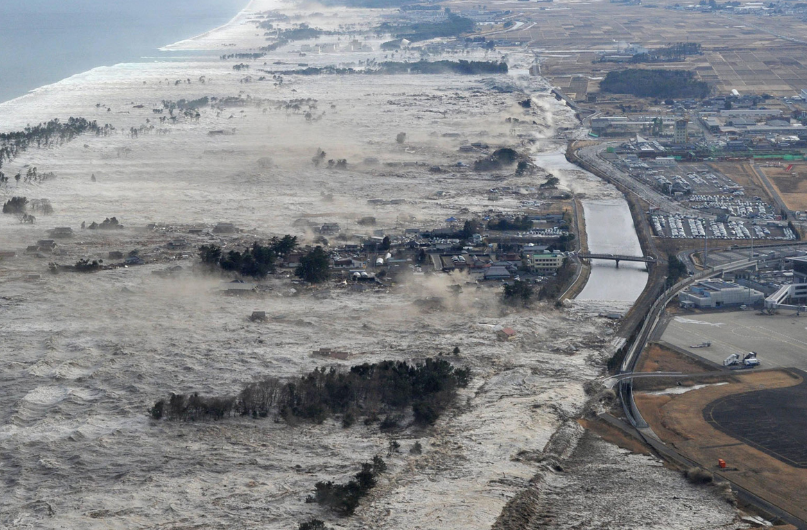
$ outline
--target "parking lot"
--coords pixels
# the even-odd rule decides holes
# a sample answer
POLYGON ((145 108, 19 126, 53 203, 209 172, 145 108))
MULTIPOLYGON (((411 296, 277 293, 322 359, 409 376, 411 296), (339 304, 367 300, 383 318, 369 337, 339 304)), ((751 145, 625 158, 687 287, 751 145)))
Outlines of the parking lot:
POLYGON ((636 180, 686 207, 696 214, 684 215, 669 209, 652 213, 650 219, 655 235, 666 238, 681 239, 699 238, 744 240, 795 240, 795 234, 780 218, 774 208, 759 196, 761 192, 752 186, 748 189, 707 164, 684 164, 667 157, 650 160, 641 159, 636 154, 610 155, 609 160, 636 180))
POLYGON ((737 311, 731 312, 699 313, 678 314, 672 318, 663 333, 661 340, 720 365, 725 358, 734 353, 757 352, 762 368, 797 368, 807 371, 807 313, 797 317, 793 310, 780 310, 778 315, 761 315, 755 311, 737 311), (706 348, 690 348, 705 342, 711 342, 711 346, 706 348))
POLYGON ((748 221, 733 219, 723 222, 707 218, 677 214, 657 213, 649 216, 656 236, 678 239, 685 238, 733 239, 776 240, 795 241, 795 235, 791 229, 775 221, 748 221))

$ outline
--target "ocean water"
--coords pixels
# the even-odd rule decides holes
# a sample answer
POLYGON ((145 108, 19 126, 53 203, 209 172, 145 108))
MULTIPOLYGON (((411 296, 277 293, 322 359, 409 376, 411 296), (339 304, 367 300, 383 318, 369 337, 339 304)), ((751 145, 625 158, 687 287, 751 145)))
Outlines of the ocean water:
POLYGON ((159 47, 192 37, 226 23, 248 4, 248 0, 0 0, 0 102, 18 97, 42 85, 53 83, 70 76, 100 66, 106 66, 124 62, 150 61, 167 54, 158 51, 159 47))

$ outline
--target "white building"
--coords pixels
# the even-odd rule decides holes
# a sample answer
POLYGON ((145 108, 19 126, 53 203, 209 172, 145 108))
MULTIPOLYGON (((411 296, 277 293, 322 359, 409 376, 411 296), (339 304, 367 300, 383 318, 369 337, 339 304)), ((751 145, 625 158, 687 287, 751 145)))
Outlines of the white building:
POLYGON ((705 308, 716 308, 741 304, 751 305, 764 299, 764 294, 756 290, 741 286, 735 283, 722 280, 707 280, 698 282, 679 294, 679 301, 682 306, 705 308))
POLYGON ((564 256, 558 253, 541 250, 530 251, 526 249, 522 251, 522 256, 526 263, 530 271, 543 275, 554 274, 563 264, 564 256))

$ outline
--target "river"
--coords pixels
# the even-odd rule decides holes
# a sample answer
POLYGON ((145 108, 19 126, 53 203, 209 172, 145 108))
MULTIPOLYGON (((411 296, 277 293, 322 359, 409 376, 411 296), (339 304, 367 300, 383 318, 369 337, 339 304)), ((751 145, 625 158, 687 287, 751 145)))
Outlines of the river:
MULTIPOLYGON (((588 248, 590 252, 642 256, 642 251, 626 199, 609 199, 605 200, 582 200, 584 211, 588 248)), ((634 302, 645 288, 648 278, 645 263, 621 262, 618 269, 615 262, 607 260, 592 260, 592 270, 586 285, 576 300, 610 300, 628 302, 634 302)))
MULTIPOLYGON (((584 211, 588 248, 589 252, 642 256, 641 247, 627 202, 621 194, 610 193, 614 198, 598 200, 581 200, 584 211)), ((586 286, 575 299, 585 301, 610 301, 634 303, 645 287, 648 279, 645 263, 621 262, 617 270, 615 262, 606 260, 592 260, 592 269, 586 286)), ((609 187, 611 192, 616 192, 613 188, 590 173, 567 161, 562 149, 538 154, 533 157, 534 162, 559 178, 562 185, 577 195, 590 194, 597 188, 609 187)))

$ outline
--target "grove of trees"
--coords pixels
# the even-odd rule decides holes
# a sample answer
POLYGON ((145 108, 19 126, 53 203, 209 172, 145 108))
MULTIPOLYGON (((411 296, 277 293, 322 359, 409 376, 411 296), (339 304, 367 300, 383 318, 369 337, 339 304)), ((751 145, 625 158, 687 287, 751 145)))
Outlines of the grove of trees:
POLYGON ((503 217, 491 220, 488 223, 488 229, 502 231, 527 231, 533 229, 533 223, 527 215, 521 217, 517 217, 511 220, 503 217))
POLYGON ((683 277, 687 276, 688 272, 685 264, 674 254, 668 254, 668 270, 666 283, 668 288, 675 284, 683 277))
POLYGON ((374 422, 383 413, 389 418, 398 418, 405 409, 411 408, 416 423, 424 425, 432 425, 455 398, 458 389, 466 387, 472 377, 469 368, 458 369, 446 360, 430 358, 416 365, 400 361, 391 361, 353 366, 347 371, 335 368, 320 368, 298 378, 283 382, 271 377, 245 385, 237 396, 203 397, 197 394, 172 394, 168 400, 159 400, 150 411, 154 419, 165 417, 171 420, 192 421, 223 418, 234 415, 250 416, 256 418, 276 414, 288 422, 305 421, 320 423, 334 415, 342 415, 344 427, 352 425, 356 418, 363 416, 374 422))
POLYGON ((11 198, 11 199, 4 203, 2 210, 3 214, 22 214, 26 213, 28 201, 26 197, 20 197, 16 196, 11 198))
POLYGON ((326 281, 329 276, 328 270, 329 268, 329 261, 328 254, 323 250, 321 246, 316 246, 313 250, 300 258, 299 264, 295 270, 295 275, 304 280, 311 283, 320 283, 326 281))
POLYGON ((519 157, 518 153, 514 149, 508 148, 501 148, 496 150, 493 154, 486 158, 475 161, 473 167, 474 171, 494 171, 500 169, 504 166, 510 166, 516 163, 519 157))
POLYGON ((12 160, 30 147, 45 148, 61 145, 74 139, 84 133, 93 133, 99 136, 107 134, 115 128, 110 125, 99 126, 96 121, 89 121, 83 118, 75 118, 71 117, 65 124, 56 119, 34 126, 28 126, 24 130, 4 133, 0 133, 0 169, 4 163, 12 160))
POLYGON ((336 484, 331 481, 323 482, 317 482, 315 486, 315 495, 307 497, 306 502, 315 502, 331 509, 340 515, 349 516, 353 514, 360 501, 377 483, 376 477, 386 471, 387 466, 381 457, 375 456, 371 462, 362 464, 362 470, 358 473, 347 484, 336 484))
POLYGON ((516 280, 511 284, 505 284, 503 292, 503 300, 506 304, 516 306, 521 306, 528 307, 534 295, 534 291, 531 285, 525 281, 516 280))
POLYGON ((281 238, 272 238, 267 245, 262 245, 256 241, 253 245, 242 251, 232 250, 224 254, 221 247, 212 244, 199 247, 198 252, 203 264, 210 267, 259 279, 264 278, 275 269, 275 263, 279 257, 289 255, 298 245, 296 236, 286 235, 281 238))
POLYGON ((630 94, 639 97, 670 98, 694 98, 701 99, 707 96, 711 90, 706 82, 696 80, 693 72, 681 70, 645 69, 628 69, 617 71, 610 71, 600 83, 600 91, 608 93, 630 94))

